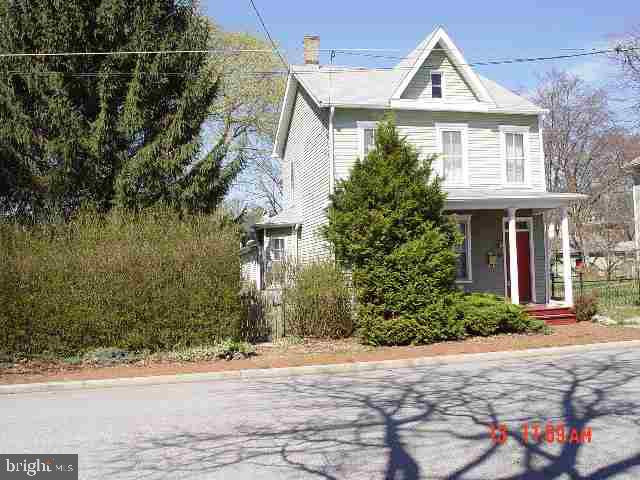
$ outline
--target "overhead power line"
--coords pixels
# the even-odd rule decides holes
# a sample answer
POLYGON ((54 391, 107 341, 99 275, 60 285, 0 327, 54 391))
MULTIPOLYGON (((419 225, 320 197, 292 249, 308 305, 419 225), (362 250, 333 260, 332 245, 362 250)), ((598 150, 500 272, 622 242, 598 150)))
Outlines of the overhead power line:
MULTIPOLYGON (((8 71, 0 71, 0 75, 8 76, 9 75, 36 76, 61 75, 79 77, 108 77, 112 76, 117 77, 142 75, 145 76, 174 76, 187 77, 192 76, 194 77, 200 74, 192 72, 146 72, 142 71, 136 72, 77 72, 55 71, 30 71, 10 70, 8 71)), ((284 75, 288 73, 284 71, 250 71, 238 73, 240 76, 261 76, 284 75)), ((222 76, 228 76, 239 75, 237 73, 221 73, 222 76)))
MULTIPOLYGON (((456 64, 462 66, 481 66, 520 63, 524 63, 573 58, 586 56, 599 55, 609 53, 622 53, 627 51, 640 50, 640 47, 616 47, 608 49, 591 50, 587 52, 576 53, 551 56, 529 57, 507 59, 495 60, 478 61, 466 63, 456 64)), ((373 58, 400 60, 406 60, 418 57, 420 55, 403 56, 405 57, 371 54, 353 50, 335 50, 336 53, 351 55, 363 56, 373 58)))
POLYGON ((280 52, 272 37, 271 36, 269 31, 262 17, 253 0, 250 0, 250 3, 259 20, 266 35, 269 40, 270 41, 275 53, 280 57, 280 59, 287 70, 289 69, 289 65, 280 52))
POLYGON ((149 55, 153 54, 160 55, 183 54, 193 54, 234 53, 266 53, 273 54, 273 50, 255 49, 207 49, 203 50, 166 50, 144 51, 116 51, 94 52, 37 52, 29 53, 25 52, 15 53, 0 53, 0 58, 40 57, 53 57, 76 56, 114 56, 137 55, 149 55))
MULTIPOLYGON (((453 64, 457 66, 483 66, 557 60, 613 53, 619 54, 624 52, 640 50, 640 47, 617 47, 609 49, 592 50, 587 52, 549 56, 519 58, 495 60, 477 61, 464 64, 453 64)), ((18 53, 8 53, 0 54, 0 58, 45 56, 43 57, 66 56, 115 55, 144 54, 169 54, 210 53, 231 52, 227 50, 221 50, 217 50, 135 51, 89 52, 18 53)), ((332 66, 311 70, 297 70, 295 75, 314 75, 320 73, 330 74, 344 72, 356 72, 367 73, 373 71, 398 71, 411 70, 415 67, 343 67, 330 65, 332 66)), ((1 75, 51 75, 58 74, 93 77, 98 76, 118 76, 135 75, 135 72, 75 72, 53 71, 26 71, 10 70, 8 71, 0 71, 1 75)), ((246 71, 221 73, 226 76, 230 75, 243 76, 288 75, 288 66, 284 61, 287 70, 255 71, 246 71)), ((352 50, 346 51, 335 50, 336 53, 344 53, 352 55, 373 56, 400 60, 418 57, 418 55, 403 57, 394 57, 369 54, 352 50)), ((192 72, 139 72, 144 75, 157 75, 178 76, 197 75, 192 72)), ((270 50, 236 50, 237 53, 245 52, 278 53, 270 50)))

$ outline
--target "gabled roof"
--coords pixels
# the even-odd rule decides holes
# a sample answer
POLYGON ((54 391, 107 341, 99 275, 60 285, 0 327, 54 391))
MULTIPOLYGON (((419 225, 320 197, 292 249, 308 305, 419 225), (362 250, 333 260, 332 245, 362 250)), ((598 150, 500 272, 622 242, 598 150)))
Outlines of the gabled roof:
POLYGON ((341 107, 356 107, 411 109, 414 103, 414 109, 431 110, 443 109, 503 113, 539 114, 546 111, 524 98, 480 75, 476 75, 489 96, 489 102, 475 107, 471 104, 464 106, 457 104, 427 104, 411 100, 393 101, 392 97, 395 86, 406 72, 401 70, 359 69, 350 68, 346 70, 341 67, 312 67, 301 66, 292 68, 292 75, 318 103, 320 107, 336 106, 341 107))
POLYGON ((407 73, 394 91, 392 97, 394 99, 400 99, 402 95, 422 66, 437 44, 443 49, 462 76, 466 81, 478 99, 483 102, 490 102, 491 99, 485 87, 479 77, 467 63, 462 54, 442 27, 438 27, 435 31, 430 34, 420 45, 410 53, 408 57, 402 60, 395 68, 403 70, 407 73), (404 70, 410 68, 410 70, 404 70))
POLYGON ((302 87, 319 107, 360 108, 406 110, 477 112, 536 115, 547 112, 523 97, 474 72, 443 28, 439 26, 405 58, 392 69, 380 69, 311 65, 291 66, 274 146, 273 156, 281 156, 283 153, 290 120, 298 87, 302 87), (472 90, 479 101, 461 103, 447 102, 426 102, 419 100, 401 99, 402 94, 436 45, 442 47, 472 90))

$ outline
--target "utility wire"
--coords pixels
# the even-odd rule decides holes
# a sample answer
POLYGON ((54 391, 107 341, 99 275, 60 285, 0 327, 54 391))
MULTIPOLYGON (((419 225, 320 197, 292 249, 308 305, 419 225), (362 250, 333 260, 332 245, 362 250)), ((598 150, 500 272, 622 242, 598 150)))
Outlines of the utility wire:
MULTIPOLYGON (((197 77, 199 73, 189 72, 76 72, 54 71, 28 71, 10 70, 8 71, 0 71, 0 76, 9 76, 13 75, 32 76, 62 75, 76 77, 86 77, 90 78, 95 77, 124 77, 140 75, 153 77, 154 76, 197 77)), ((288 72, 280 71, 254 71, 252 72, 241 72, 239 76, 261 76, 284 75, 288 72)), ((236 76, 239 74, 231 73, 222 73, 221 76, 236 76)))
POLYGON ((274 50, 280 58, 280 59, 287 70, 289 70, 289 65, 280 52, 277 46, 272 38, 268 29, 262 17, 253 0, 250 0, 250 3, 258 18, 266 35, 271 43, 274 50))
MULTIPOLYGON (((115 56, 156 54, 160 55, 169 54, 199 54, 228 53, 232 54, 247 53, 263 53, 278 54, 286 67, 289 66, 274 45, 274 50, 254 49, 214 49, 192 50, 167 50, 145 51, 117 51, 95 52, 66 52, 0 53, 0 58, 43 57, 82 56, 115 56)), ((640 47, 618 47, 609 49, 591 50, 587 52, 576 53, 542 57, 534 57, 479 61, 459 65, 476 66, 531 62, 549 60, 562 59, 611 53, 622 53, 627 51, 640 50, 640 47)), ((420 55, 400 56, 383 55, 364 53, 368 51, 375 51, 375 49, 333 49, 331 50, 320 50, 350 55, 355 55, 376 58, 399 60, 412 59, 420 55)), ((359 67, 346 67, 343 69, 362 69, 359 67)), ((404 67, 387 67, 391 69, 401 69, 404 67)))
MULTIPOLYGON (((593 50, 586 52, 558 55, 552 56, 530 57, 495 60, 479 61, 467 63, 453 64, 460 66, 481 66, 505 64, 522 63, 572 58, 610 53, 615 53, 619 54, 627 51, 640 50, 640 47, 624 47, 618 46, 618 47, 607 49, 593 50)), ((419 55, 406 56, 404 57, 384 55, 372 54, 362 52, 346 50, 336 50, 334 52, 349 55, 355 55, 373 58, 404 60, 419 57, 419 55)))
POLYGON ((54 52, 48 53, 44 52, 28 53, 0 53, 0 58, 38 57, 52 57, 75 56, 114 56, 158 54, 156 55, 175 54, 193 54, 232 53, 268 53, 273 54, 273 50, 255 49, 208 49, 204 50, 168 50, 146 51, 117 51, 95 52, 54 52))
MULTIPOLYGON (((624 52, 640 50, 640 47, 617 47, 610 49, 593 50, 588 52, 541 57, 534 57, 480 61, 463 64, 453 64, 457 66, 482 66, 533 62, 573 58, 611 53, 619 54, 624 52)), ((84 55, 112 55, 164 53, 212 53, 220 50, 192 50, 190 51, 159 51, 153 52, 149 51, 129 52, 70 52, 48 53, 14 53, 0 54, 0 58, 5 57, 47 56, 84 55)), ((297 70, 295 75, 316 75, 320 73, 360 72, 367 73, 374 71, 393 71, 412 70, 414 67, 378 67, 374 68, 360 67, 341 67, 332 65, 330 67, 311 70, 297 70)), ((54 71, 50 72, 42 71, 0 71, 0 74, 35 75, 60 74, 86 76, 134 75, 134 72, 70 72, 54 71)), ((223 73, 223 75, 288 75, 288 71, 277 70, 267 71, 247 71, 235 73, 223 73)), ((141 72, 148 75, 195 75, 195 73, 185 72, 141 72)), ((396 59, 407 59, 419 56, 392 57, 396 59)), ((336 49, 334 53, 348 53, 336 49)), ((372 56, 369 54, 360 54, 366 56, 372 56)), ((275 52, 262 50, 261 52, 275 52)), ((347 52, 352 55, 356 52, 347 52)))

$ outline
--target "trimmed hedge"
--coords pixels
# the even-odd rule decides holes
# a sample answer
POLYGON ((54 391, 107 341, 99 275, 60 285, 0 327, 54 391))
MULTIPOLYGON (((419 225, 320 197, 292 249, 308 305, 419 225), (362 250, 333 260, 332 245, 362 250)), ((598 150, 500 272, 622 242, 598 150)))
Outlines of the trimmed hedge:
POLYGON ((521 306, 505 302, 504 298, 489 294, 472 293, 464 296, 459 308, 464 319, 467 334, 473 336, 488 336, 503 333, 523 333, 544 331, 546 327, 544 321, 530 317, 521 306))
POLYGON ((206 216, 179 216, 171 210, 160 207, 138 213, 111 212, 107 217, 84 211, 67 224, 27 227, 0 224, 0 350, 8 354, 28 356, 47 353, 66 356, 100 347, 115 347, 131 350, 167 350, 213 343, 228 337, 237 337, 242 311, 239 295, 240 285, 239 233, 222 215, 206 216))
POLYGON ((364 305, 359 309, 358 332, 364 344, 375 345, 408 345, 427 344, 440 341, 459 340, 469 336, 488 336, 503 333, 521 333, 544 332, 548 329, 543 321, 530 317, 521 306, 506 303, 504 299, 491 294, 463 294, 453 293, 444 296, 412 314, 385 315, 383 311, 370 305, 364 305))

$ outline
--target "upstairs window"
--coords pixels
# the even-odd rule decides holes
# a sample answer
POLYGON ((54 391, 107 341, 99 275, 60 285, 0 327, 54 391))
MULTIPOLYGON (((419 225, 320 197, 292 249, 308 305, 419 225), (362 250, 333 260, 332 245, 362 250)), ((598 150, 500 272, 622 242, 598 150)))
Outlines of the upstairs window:
POLYGON ((443 97, 442 74, 441 72, 430 72, 431 88, 431 97, 434 98, 440 99, 443 97))
POLYGON ((461 183, 463 179, 463 166, 462 143, 462 131, 445 131, 442 132, 442 139, 443 175, 445 182, 456 183, 461 183))
POLYGON ((528 139, 527 127, 500 127, 502 136, 502 144, 503 168, 504 182, 508 184, 526 184, 527 143, 528 139))
POLYGON ((507 183, 524 183, 524 166, 525 162, 524 147, 524 135, 520 133, 505 133, 506 155, 506 161, 507 183))
POLYGON ((438 159, 434 164, 435 169, 442 178, 445 185, 464 185, 468 184, 467 156, 467 130, 468 128, 466 124, 440 124, 436 123, 436 130, 438 159))
POLYGON ((363 134, 364 132, 364 157, 371 151, 375 148, 375 129, 371 128, 365 128, 363 134))

